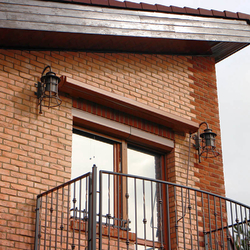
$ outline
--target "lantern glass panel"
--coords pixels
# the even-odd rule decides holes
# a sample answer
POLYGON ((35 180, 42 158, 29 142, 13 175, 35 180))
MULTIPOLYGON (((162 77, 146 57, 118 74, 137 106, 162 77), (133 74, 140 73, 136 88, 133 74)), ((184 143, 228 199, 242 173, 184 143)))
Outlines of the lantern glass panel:
POLYGON ((48 96, 54 95, 55 97, 58 93, 58 88, 59 78, 56 76, 48 73, 45 77, 45 95, 50 95, 48 96))

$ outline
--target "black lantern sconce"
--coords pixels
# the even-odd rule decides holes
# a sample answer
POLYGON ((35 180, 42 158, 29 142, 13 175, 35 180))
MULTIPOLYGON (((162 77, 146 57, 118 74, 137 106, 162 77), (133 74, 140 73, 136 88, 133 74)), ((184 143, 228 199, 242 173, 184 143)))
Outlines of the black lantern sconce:
POLYGON ((41 75, 40 82, 36 83, 37 90, 36 94, 38 99, 38 103, 40 110, 39 112, 41 115, 42 111, 42 106, 50 108, 59 106, 62 102, 58 95, 58 85, 60 81, 60 80, 59 76, 58 78, 55 73, 51 71, 51 67, 50 66, 46 66, 43 71, 41 75), (48 70, 48 71, 45 75, 46 70, 48 70))
POLYGON ((199 161, 200 163, 201 161, 201 157, 207 158, 211 158, 216 157, 220 154, 216 150, 215 142, 215 138, 217 135, 216 133, 212 132, 212 129, 210 129, 207 123, 208 122, 202 122, 199 126, 199 128, 197 134, 193 136, 193 138, 195 141, 195 142, 194 146, 197 151, 198 149, 199 161), (205 124, 207 128, 204 131, 204 132, 200 134, 199 130, 200 128, 203 124, 205 124))

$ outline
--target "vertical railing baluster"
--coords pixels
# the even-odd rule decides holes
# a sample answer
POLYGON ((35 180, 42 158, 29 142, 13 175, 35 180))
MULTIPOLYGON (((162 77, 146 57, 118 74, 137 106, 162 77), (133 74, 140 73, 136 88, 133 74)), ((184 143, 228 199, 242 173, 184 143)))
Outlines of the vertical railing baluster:
POLYGON ((40 236, 39 238, 40 233, 40 229, 38 228, 40 228, 39 224, 40 226, 40 221, 41 205, 41 198, 39 197, 37 198, 36 209, 36 220, 35 235, 35 250, 37 250, 41 247, 39 247, 40 243, 40 236))
POLYGON ((118 245, 117 243, 118 250, 119 250, 120 244, 120 230, 122 217, 125 215, 121 214, 122 210, 121 209, 123 202, 122 204, 122 200, 120 205, 120 199, 122 199, 122 191, 123 193, 122 189, 120 193, 120 186, 122 186, 122 179, 120 184, 120 176, 117 175, 117 188, 118 204, 117 210, 118 218, 117 224, 118 226, 118 245))
POLYGON ((212 244, 212 237, 211 226, 211 222, 210 207, 210 196, 211 195, 207 194, 208 205, 208 209, 209 223, 209 237, 210 245, 211 249, 213 249, 212 244))
POLYGON ((192 228, 191 213, 191 208, 192 210, 190 199, 190 189, 188 189, 188 203, 189 217, 190 230, 191 238, 191 249, 193 249, 193 237, 192 228))
POLYGON ((244 221, 242 213, 242 207, 240 204, 239 208, 241 220, 241 230, 240 231, 242 232, 243 238, 243 249, 246 249, 245 241, 244 226, 244 221))
POLYGON ((96 198, 97 200, 97 168, 95 164, 92 169, 93 175, 93 179, 92 177, 93 182, 92 187, 92 203, 93 201, 92 210, 93 208, 92 215, 92 245, 91 250, 96 250, 96 234, 97 236, 96 230, 96 226, 97 222, 96 221, 97 215, 96 211, 97 207, 96 204, 97 206, 96 198))
POLYGON ((116 207, 115 202, 117 202, 116 198, 118 197, 114 194, 117 194, 115 189, 117 182, 116 184, 115 177, 117 175, 113 175, 112 180, 111 182, 113 187, 112 188, 113 199, 112 202, 113 206, 112 204, 113 208, 112 214, 113 216, 112 221, 112 225, 115 226, 116 220, 115 221, 116 216, 115 207, 116 207))
POLYGON ((221 231, 222 245, 222 249, 224 250, 225 248, 225 244, 224 233, 224 229, 223 216, 222 207, 221 198, 219 198, 220 208, 220 213, 221 217, 220 215, 221 219, 220 217, 221 221, 221 226, 222 230, 221 231))
POLYGON ((247 214, 247 210, 245 206, 245 214, 246 220, 245 218, 246 224, 246 233, 247 237, 246 238, 247 250, 250 250, 250 208, 248 208, 248 212, 247 214))
MULTIPOLYGON (((238 208, 236 202, 235 204, 235 213, 236 219, 235 219, 237 226, 237 232, 236 237, 237 235, 239 240, 238 241, 239 246, 238 244, 239 249, 241 249, 240 232, 239 223, 238 212, 238 208)), ((237 241, 237 238, 236 239, 237 241)))
POLYGON ((70 214, 70 195, 71 185, 68 185, 68 189, 67 200, 67 231, 66 246, 66 250, 68 250, 69 240, 69 230, 70 214))
POLYGON ((199 234, 199 228, 198 217, 198 213, 197 209, 198 211, 197 196, 197 191, 195 191, 195 206, 196 220, 196 225, 197 231, 196 229, 197 233, 196 231, 197 235, 197 242, 198 250, 200 249, 199 234))
POLYGON ((151 219, 152 217, 152 235, 153 245, 153 249, 155 249, 155 245, 154 232, 154 228, 155 230, 154 225, 154 209, 153 194, 153 183, 152 181, 150 182, 151 186, 150 184, 151 188, 151 208, 152 214, 151 219))
POLYGON ((136 246, 135 244, 136 250, 138 249, 137 232, 138 234, 137 229, 137 180, 138 179, 134 178, 134 186, 135 202, 135 228, 136 242, 135 241, 136 246))
POLYGON ((228 204, 226 200, 225 201, 225 206, 227 218, 226 219, 226 226, 227 240, 227 249, 230 249, 230 235, 228 223, 229 218, 228 217, 228 209, 227 204, 228 204))
POLYGON ((90 172, 89 181, 89 205, 88 212, 89 210, 88 226, 88 249, 91 250, 91 245, 92 237, 91 239, 92 235, 91 236, 92 228, 92 188, 93 180, 92 182, 93 175, 92 177, 93 173, 93 169, 91 173, 90 172))
MULTIPOLYGON (((163 188, 161 183, 159 183, 159 196, 160 212, 160 228, 161 238, 160 238, 161 240, 160 241, 161 245, 161 249, 164 249, 163 233, 163 199, 162 188, 163 188)), ((167 206, 167 211, 169 211, 169 206, 167 206)), ((167 199, 169 199, 168 195, 168 191, 167 194, 167 199)))
MULTIPOLYGON (((167 225, 168 245, 169 249, 171 249, 171 243, 170 220, 170 216, 169 199, 169 187, 167 183, 166 188, 166 195, 167 213, 167 225)), ((163 207, 162 192, 162 185, 159 184, 160 188, 159 186, 160 201, 159 199, 160 207, 160 222, 161 230, 160 228, 161 234, 161 246, 162 250, 164 246, 163 237, 163 215, 162 211, 163 207)))
POLYGON ((75 230, 76 214, 76 199, 75 195, 76 191, 76 184, 74 181, 73 186, 73 200, 72 198, 73 206, 73 219, 72 223, 73 225, 73 229, 72 244, 72 249, 75 249, 75 230))
POLYGON ((183 188, 181 188, 181 196, 182 210, 182 217, 183 231, 183 235, 184 249, 185 250, 186 248, 185 233, 185 221, 184 223, 185 218, 184 215, 185 217, 184 212, 185 214, 184 209, 183 194, 183 188))
POLYGON ((81 216, 82 212, 81 207, 82 200, 81 202, 82 192, 82 181, 80 178, 79 183, 79 199, 78 197, 79 203, 79 225, 78 240, 78 248, 79 250, 81 246, 80 242, 81 244, 81 216))
POLYGON ((87 247, 88 231, 88 218, 89 214, 88 207, 88 196, 89 198, 88 193, 89 195, 88 191, 89 181, 89 175, 85 180, 85 185, 86 183, 85 188, 85 213, 84 217, 85 229, 85 247, 87 247))
POLYGON ((53 191, 51 194, 51 201, 50 216, 50 241, 49 246, 50 248, 48 249, 51 249, 52 243, 52 220, 53 206, 53 191))
POLYGON ((146 250, 146 225, 147 221, 146 216, 146 211, 145 196, 145 181, 143 178, 143 215, 144 219, 143 217, 144 231, 144 246, 146 250))
POLYGON ((103 192, 103 188, 102 184, 103 182, 102 178, 103 180, 103 175, 102 171, 99 171, 99 250, 102 250, 102 201, 103 197, 102 196, 103 192))
POLYGON ((41 245, 41 240, 42 234, 41 236, 42 221, 41 222, 42 210, 43 202, 43 198, 41 195, 40 199, 40 203, 39 218, 39 232, 38 237, 39 241, 38 244, 39 250, 41 245))
POLYGON ((206 240, 207 236, 206 230, 205 215, 204 201, 204 197, 202 192, 201 194, 202 206, 202 216, 203 220, 202 218, 203 222, 203 229, 205 244, 205 249, 207 248, 207 244, 206 240))
MULTIPOLYGON (((174 186, 174 205, 175 221, 175 227, 176 237, 176 241, 177 247, 179 243, 178 228, 177 211, 177 201, 176 190, 176 186, 174 186)), ((170 223, 169 219, 170 221, 169 215, 167 218, 167 222, 168 228, 167 226, 168 233, 168 243, 170 240, 171 243, 170 228, 170 223)), ((169 249, 171 249, 171 245, 169 245, 169 242, 168 245, 169 249)), ((167 204, 169 202, 167 198, 166 200, 167 204)), ((168 185, 166 185, 167 187, 168 190, 168 185)))
POLYGON ((107 216, 106 221, 107 219, 108 227, 108 250, 110 250, 110 239, 111 241, 110 234, 110 220, 111 216, 110 211, 110 174, 108 174, 108 212, 106 216, 107 216))
MULTIPOLYGON (((89 212, 89 224, 90 228, 88 245, 88 250, 95 250, 96 248, 96 202, 97 184, 97 168, 95 164, 92 168, 92 177, 90 183, 91 183, 90 188, 90 196, 91 198, 89 212)), ((103 224, 99 225, 101 227, 102 225, 103 224)))
POLYGON ((58 221, 58 192, 59 192, 57 188, 56 195, 56 211, 55 226, 55 250, 57 249, 57 235, 58 221))
POLYGON ((126 240, 127 250, 129 250, 129 242, 130 244, 129 237, 129 200, 128 185, 128 178, 126 175, 126 208, 127 220, 127 224, 126 231, 127 229, 126 236, 126 240))
POLYGON ((217 250, 218 248, 218 241, 217 236, 218 232, 217 221, 217 212, 216 203, 216 199, 214 195, 214 209, 215 223, 215 235, 214 239, 215 243, 215 249, 217 250))
POLYGON ((62 249, 63 236, 63 232, 64 226, 63 222, 64 216, 64 186, 62 189, 62 204, 61 219, 61 224, 60 228, 61 232, 61 239, 60 241, 61 247, 62 249))
POLYGON ((44 236, 44 250, 46 249, 46 243, 47 229, 47 216, 48 202, 48 196, 46 193, 46 197, 45 212, 45 226, 44 233, 45 231, 44 236))
POLYGON ((232 232, 233 238, 233 242, 234 248, 236 248, 235 241, 234 227, 233 224, 234 226, 233 212, 232 206, 232 202, 230 200, 230 206, 231 218, 232 232))
POLYGON ((245 231, 244 229, 245 235, 246 249, 249 250, 250 250, 250 226, 249 222, 250 224, 250 208, 249 211, 249 217, 248 219, 248 215, 246 207, 245 207, 244 211, 245 219, 244 217, 245 223, 244 222, 245 226, 245 231))

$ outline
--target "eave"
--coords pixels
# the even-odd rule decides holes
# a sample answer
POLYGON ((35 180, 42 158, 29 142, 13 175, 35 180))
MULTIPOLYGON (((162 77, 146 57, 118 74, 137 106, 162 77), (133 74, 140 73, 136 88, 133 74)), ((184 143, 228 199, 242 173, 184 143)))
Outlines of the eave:
POLYGON ((205 17, 133 10, 73 4, 32 0, 27 1, 17 0, 0 0, 0 48, 36 50, 74 50, 78 51, 152 53, 165 54, 214 56, 217 62, 246 46, 250 43, 250 27, 246 21, 211 17, 205 17))

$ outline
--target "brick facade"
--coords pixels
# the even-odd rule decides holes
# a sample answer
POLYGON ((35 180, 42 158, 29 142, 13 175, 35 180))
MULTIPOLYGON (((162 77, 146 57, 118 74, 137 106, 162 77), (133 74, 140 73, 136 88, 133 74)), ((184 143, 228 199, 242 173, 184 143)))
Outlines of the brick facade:
MULTIPOLYGON (((137 101, 147 105, 199 123, 206 121, 217 135, 217 147, 220 151, 220 129, 215 70, 215 60, 211 57, 128 54, 105 53, 51 52, 0 50, 0 167, 1 171, 0 180, 0 249, 33 249, 35 225, 35 209, 36 195, 69 180, 71 176, 71 145, 73 121, 71 111, 72 106, 83 109, 80 103, 85 100, 73 100, 69 95, 61 94, 62 106, 51 109, 43 108, 43 115, 38 114, 35 84, 41 76, 41 72, 46 65, 50 65, 57 75, 64 75, 99 88, 137 101)), ((137 128, 175 140, 175 148, 167 155, 167 164, 168 180, 186 185, 187 181, 187 167, 189 144, 189 134, 174 132, 167 127, 151 124, 137 128)), ((192 147, 188 185, 204 190, 223 195, 225 194, 223 169, 221 157, 203 160, 199 165, 196 151, 192 147)))

